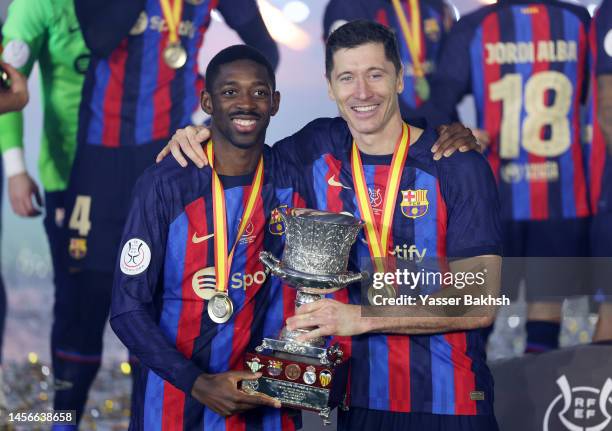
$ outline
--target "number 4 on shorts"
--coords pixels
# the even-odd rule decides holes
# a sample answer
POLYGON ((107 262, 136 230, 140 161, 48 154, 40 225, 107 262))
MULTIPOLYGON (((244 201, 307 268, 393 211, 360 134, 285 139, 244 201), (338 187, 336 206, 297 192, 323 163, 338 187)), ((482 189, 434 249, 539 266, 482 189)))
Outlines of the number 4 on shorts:
POLYGON ((79 195, 76 198, 75 204, 69 221, 69 229, 77 230, 80 236, 87 236, 91 228, 90 214, 91 202, 91 196, 79 195))

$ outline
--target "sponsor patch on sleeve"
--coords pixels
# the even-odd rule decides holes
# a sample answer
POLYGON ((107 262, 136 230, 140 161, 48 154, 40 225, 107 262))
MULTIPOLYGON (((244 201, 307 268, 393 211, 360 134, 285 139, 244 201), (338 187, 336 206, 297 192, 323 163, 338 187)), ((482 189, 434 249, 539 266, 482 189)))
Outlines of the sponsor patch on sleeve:
POLYGON ((16 39, 8 42, 5 47, 3 53, 3 60, 7 63, 16 68, 20 68, 24 66, 28 61, 30 56, 30 50, 28 44, 21 40, 16 39))
POLYGON ((145 271, 149 266, 151 259, 151 252, 149 246, 142 240, 138 238, 132 238, 126 242, 122 250, 120 260, 120 268, 123 273, 127 275, 136 275, 145 271))

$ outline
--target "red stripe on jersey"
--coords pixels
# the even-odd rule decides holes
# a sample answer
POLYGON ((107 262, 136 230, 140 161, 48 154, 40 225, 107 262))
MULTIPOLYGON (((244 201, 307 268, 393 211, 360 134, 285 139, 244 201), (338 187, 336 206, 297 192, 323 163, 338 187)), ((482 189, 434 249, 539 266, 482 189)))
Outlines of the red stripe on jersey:
MULTIPOLYGON (((531 220, 543 220, 548 219, 549 214, 548 195, 548 184, 546 180, 529 180, 531 220)), ((550 22, 547 7, 543 5, 538 5, 533 7, 537 9, 537 13, 532 13, 531 18, 533 41, 534 46, 538 46, 539 41, 546 41, 550 40, 550 22)), ((535 76, 537 73, 549 70, 549 63, 545 61, 537 61, 533 63, 532 76, 535 76)), ((528 164, 543 163, 547 160, 545 157, 538 156, 528 152, 528 164)), ((548 91, 541 96, 545 98, 544 104, 547 104, 546 100, 548 96, 548 91)), ((542 138, 544 130, 543 128, 539 131, 542 138)))
MULTIPOLYGON (((499 150, 500 129, 502 114, 502 101, 497 101, 493 102, 489 93, 491 83, 497 82, 500 78, 500 66, 496 61, 489 64, 483 60, 483 76, 485 77, 484 94, 485 107, 484 108, 484 129, 489 133, 490 139, 490 148, 487 157, 492 170, 497 180, 499 181, 500 151, 499 150)), ((486 52, 485 46, 488 44, 494 44, 499 42, 499 27, 498 16, 495 12, 485 18, 482 25, 482 51, 486 52)))
MULTIPOLYGON (((254 274, 258 271, 263 271, 263 265, 259 260, 259 251, 263 249, 263 243, 265 232, 267 226, 263 206, 263 201, 260 195, 256 201, 254 210, 250 222, 253 228, 254 241, 246 246, 245 266, 243 272, 247 274, 253 275, 253 284, 248 288, 245 287, 245 297, 243 307, 237 314, 235 318, 232 339, 232 350, 230 356, 230 369, 244 369, 243 357, 251 337, 251 327, 253 322, 255 302, 252 300, 261 287, 261 285, 255 282, 255 278, 254 274)), ((243 195, 243 208, 246 208, 250 194, 252 186, 250 187, 245 187, 243 195)))
POLYGON ((375 19, 377 22, 388 27, 389 27, 389 22, 387 14, 385 10, 383 9, 379 9, 376 14, 375 19))
POLYGON ((208 257, 208 243, 194 244, 192 240, 194 235, 201 236, 208 234, 205 205, 202 197, 185 207, 185 212, 188 219, 188 224, 182 286, 182 306, 178 324, 176 345, 179 351, 188 358, 192 356, 195 339, 200 335, 201 327, 201 322, 204 306, 204 302, 195 292, 192 286, 193 275, 199 270, 203 269, 208 257))
POLYGON ((158 72, 156 90, 153 96, 153 106, 154 112, 153 116, 156 120, 153 125, 152 136, 154 140, 166 138, 170 133, 170 117, 172 104, 171 95, 171 83, 175 76, 175 71, 168 66, 163 59, 163 52, 168 43, 168 33, 165 33, 159 45, 158 66, 158 72))
POLYGON ((183 430, 183 414, 185 399, 185 393, 172 385, 166 381, 163 381, 162 422, 161 427, 162 431, 179 431, 183 430))
POLYGON ((447 222, 447 208, 440 189, 440 185, 438 180, 436 180, 436 200, 437 215, 436 213, 437 221, 437 255, 440 259, 441 271, 445 271, 449 269, 445 259, 441 259, 447 257, 446 250, 447 222))
MULTIPOLYGON (((207 246, 203 244, 193 244, 192 239, 194 234, 201 236, 207 233, 206 211, 203 198, 199 198, 184 208, 188 219, 188 224, 182 287, 182 306, 178 322, 176 344, 178 350, 187 358, 191 358, 193 351, 194 342, 200 333, 201 318, 203 311, 204 302, 194 291, 192 285, 192 277, 200 269, 202 264, 207 262, 207 246)), ((168 383, 164 382, 163 408, 162 419, 162 430, 179 430, 183 428, 183 414, 185 399, 185 394, 181 391, 168 383)))
POLYGON ((304 208, 306 205, 305 201, 299 193, 295 192, 293 194, 292 200, 294 209, 295 208, 304 208))
POLYGON ((246 422, 243 415, 233 415, 225 417, 225 429, 229 431, 246 431, 246 422))
POLYGON ((455 332, 445 334, 445 339, 451 346, 451 358, 453 365, 454 373, 455 415, 477 415, 477 405, 476 401, 470 400, 470 393, 476 391, 475 375, 472 369, 472 360, 467 354, 467 341, 465 332, 455 332))
MULTIPOLYGON (((342 212, 342 201, 340 198, 340 192, 343 188, 339 186, 330 186, 327 187, 327 210, 333 212, 342 212)), ((328 167, 328 172, 326 176, 327 182, 334 176, 334 181, 339 182, 339 175, 341 168, 341 162, 329 154, 325 154, 325 161, 328 167)))
POLYGON ((102 144, 106 147, 119 147, 121 124, 121 115, 123 92, 123 83, 125 75, 125 66, 128 54, 127 47, 127 39, 124 39, 118 48, 114 50, 109 59, 108 63, 110 70, 110 74, 104 98, 103 117, 103 129, 102 144))
POLYGON ((389 410, 395 412, 409 412, 411 409, 411 382, 409 369, 411 369, 410 356, 410 337, 403 335, 387 335, 388 357, 389 383, 389 410))
POLYGON ((225 430, 232 431, 246 431, 246 422, 244 416, 239 414, 235 414, 230 416, 226 417, 225 422, 225 430))
POLYGON ((606 147, 602 131, 597 117, 598 113, 598 89, 595 72, 597 65, 597 33, 595 25, 596 21, 592 20, 589 35, 589 42, 591 57, 593 63, 591 68, 590 81, 592 91, 591 95, 592 113, 591 111, 592 133, 591 151, 589 163, 590 177, 591 207, 593 214, 597 214, 598 203, 601 191, 606 152, 606 147))
POLYGON ((284 431, 296 431, 295 424, 289 415, 288 412, 282 412, 281 417, 281 430, 284 431))
MULTIPOLYGON (((374 183, 375 189, 371 191, 376 192, 375 188, 379 188, 380 197, 384 198, 386 195, 386 189, 387 181, 390 169, 390 166, 386 165, 376 165, 374 173, 374 183)), ((370 203, 373 209, 374 217, 377 224, 382 230, 381 221, 383 205, 382 204, 382 198, 379 205, 374 212, 375 207, 374 206, 371 197, 370 199, 370 203)), ((393 241, 389 241, 389 246, 393 249, 392 242, 393 241)), ((392 235, 392 231, 390 229, 389 234, 392 235)))
POLYGON ((577 217, 585 217, 590 215, 588 203, 586 182, 583 161, 583 157, 581 145, 580 127, 581 123, 580 114, 581 108, 580 104, 582 97, 581 97, 584 86, 584 66, 586 61, 585 54, 588 48, 586 35, 583 26, 580 24, 579 31, 578 56, 577 71, 577 81, 574 86, 576 93, 574 97, 573 116, 571 120, 573 125, 574 135, 572 138, 571 148, 574 171, 574 197, 577 217))

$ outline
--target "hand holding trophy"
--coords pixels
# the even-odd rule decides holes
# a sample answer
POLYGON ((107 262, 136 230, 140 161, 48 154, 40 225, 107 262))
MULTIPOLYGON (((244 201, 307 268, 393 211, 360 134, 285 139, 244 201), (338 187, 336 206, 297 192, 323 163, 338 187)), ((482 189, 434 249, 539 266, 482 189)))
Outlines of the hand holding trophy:
MULTIPOLYGON (((337 344, 327 347, 327 341, 323 336, 306 342, 299 342, 295 339, 307 330, 288 331, 284 326, 278 339, 265 338, 256 351, 247 353, 245 362, 250 371, 263 373, 259 380, 243 381, 243 389, 261 392, 280 400, 283 406, 315 411, 328 423, 330 410, 342 402, 345 394, 347 371, 347 362, 343 360, 343 352, 337 344)), ((292 209, 287 214, 281 213, 285 225, 286 241, 281 262, 268 252, 261 252, 260 259, 269 271, 297 289, 295 307, 322 299, 326 294, 335 292, 352 283, 361 281, 365 274, 347 272, 350 249, 363 223, 351 215, 326 212, 308 209, 292 209)))

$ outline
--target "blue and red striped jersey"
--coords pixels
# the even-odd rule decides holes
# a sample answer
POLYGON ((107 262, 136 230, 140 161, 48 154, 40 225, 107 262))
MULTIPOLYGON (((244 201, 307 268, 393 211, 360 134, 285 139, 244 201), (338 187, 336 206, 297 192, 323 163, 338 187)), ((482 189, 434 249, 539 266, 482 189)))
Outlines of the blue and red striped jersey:
POLYGON ((451 32, 442 53, 433 91, 434 115, 451 114, 462 97, 468 93, 474 94, 478 127, 488 132, 490 140, 486 153, 498 182, 502 205, 502 218, 508 220, 538 220, 579 218, 590 215, 581 145, 580 106, 586 95, 588 54, 587 39, 589 15, 583 7, 554 0, 527 1, 512 0, 485 7, 461 19, 451 32))
POLYGON ((591 30, 589 36, 592 62, 591 73, 591 92, 587 117, 587 139, 586 143, 591 204, 594 213, 602 212, 606 213, 612 211, 612 160, 606 148, 606 144, 598 118, 598 96, 597 75, 612 74, 612 1, 604 0, 597 12, 591 24, 591 30), (606 50, 606 40, 608 45, 606 50))
MULTIPOLYGON (((275 209, 304 204, 293 187, 284 185, 273 176, 277 162, 266 149, 264 163, 264 183, 252 217, 236 247, 229 277, 228 293, 234 305, 234 314, 226 324, 214 324, 208 315, 205 289, 215 289, 213 209, 210 169, 199 169, 193 165, 184 169, 170 159, 145 171, 134 190, 134 200, 124 231, 122 243, 126 247, 119 260, 115 278, 111 315, 111 325, 133 354, 149 369, 142 394, 138 395, 144 405, 134 409, 143 412, 137 428, 147 430, 186 429, 247 430, 254 428, 269 430, 292 430, 293 422, 284 410, 262 409, 246 414, 222 418, 190 396, 192 385, 199 374, 243 369, 244 352, 255 348, 264 337, 277 337, 287 317, 293 314, 295 291, 274 279, 269 279, 257 256, 263 249, 279 254, 284 240, 283 223, 270 215, 275 209)), ((234 243, 243 211, 250 190, 252 175, 222 178, 225 194, 229 249, 234 243)))
MULTIPOLYGON (((79 121, 79 143, 112 147, 142 145, 158 140, 166 140, 177 129, 191 124, 191 116, 199 105, 200 92, 204 87, 204 79, 198 72, 198 51, 202 45, 211 20, 211 10, 217 6, 228 24, 234 28, 240 28, 260 18, 256 2, 252 0, 205 0, 183 1, 183 9, 178 31, 181 43, 187 53, 187 63, 179 69, 174 70, 164 62, 162 54, 168 43, 168 29, 159 0, 146 0, 145 7, 129 34, 107 58, 93 56, 85 81, 79 121)), ((258 36, 263 47, 270 37, 265 31, 258 36)), ((255 39, 248 42, 258 46, 255 39)), ((242 36, 249 35, 245 29, 242 36)))
MULTIPOLYGON (((360 19, 374 20, 395 30, 397 35, 401 58, 404 68, 404 90, 400 96, 400 106, 403 118, 412 125, 421 120, 423 116, 419 109, 424 101, 417 94, 415 90, 415 79, 412 56, 406 42, 406 38, 399 23, 397 15, 390 0, 331 0, 326 7, 323 26, 324 30, 324 39, 341 24, 345 22, 360 19)), ((454 20, 454 16, 449 7, 443 0, 418 0, 418 5, 421 17, 421 55, 419 60, 423 67, 427 79, 434 73, 441 46, 454 20)), ((409 24, 411 17, 410 1, 401 0, 401 5, 409 24)))
MULTIPOLYGON (((338 337, 350 358, 349 400, 351 406, 398 412, 421 412, 456 415, 492 414, 493 382, 486 364, 485 350, 478 330, 452 333, 413 336, 369 333, 350 338, 338 337), (483 401, 472 401, 470 393, 481 390, 486 394, 483 401)), ((413 249, 444 266, 450 258, 462 258, 490 254, 501 254, 501 242, 498 195, 490 168, 482 156, 474 152, 463 153, 437 162, 433 161, 430 149, 437 137, 436 131, 428 130, 410 147, 401 179, 393 222, 392 233, 388 254, 402 260, 410 261, 413 249), (411 193, 424 197, 425 207, 420 209, 417 217, 408 209, 411 193)), ((302 165, 300 171, 307 185, 306 199, 309 206, 336 212, 346 211, 361 218, 353 185, 350 160, 352 137, 344 119, 317 119, 295 135, 280 142, 273 147, 284 157, 302 165)), ((364 172, 375 217, 380 217, 381 208, 391 156, 370 156, 362 154, 364 172)), ((350 269, 359 271, 370 265, 369 250, 363 230, 351 251, 350 269)), ((339 301, 361 304, 361 286, 352 286, 335 294, 339 301)))

